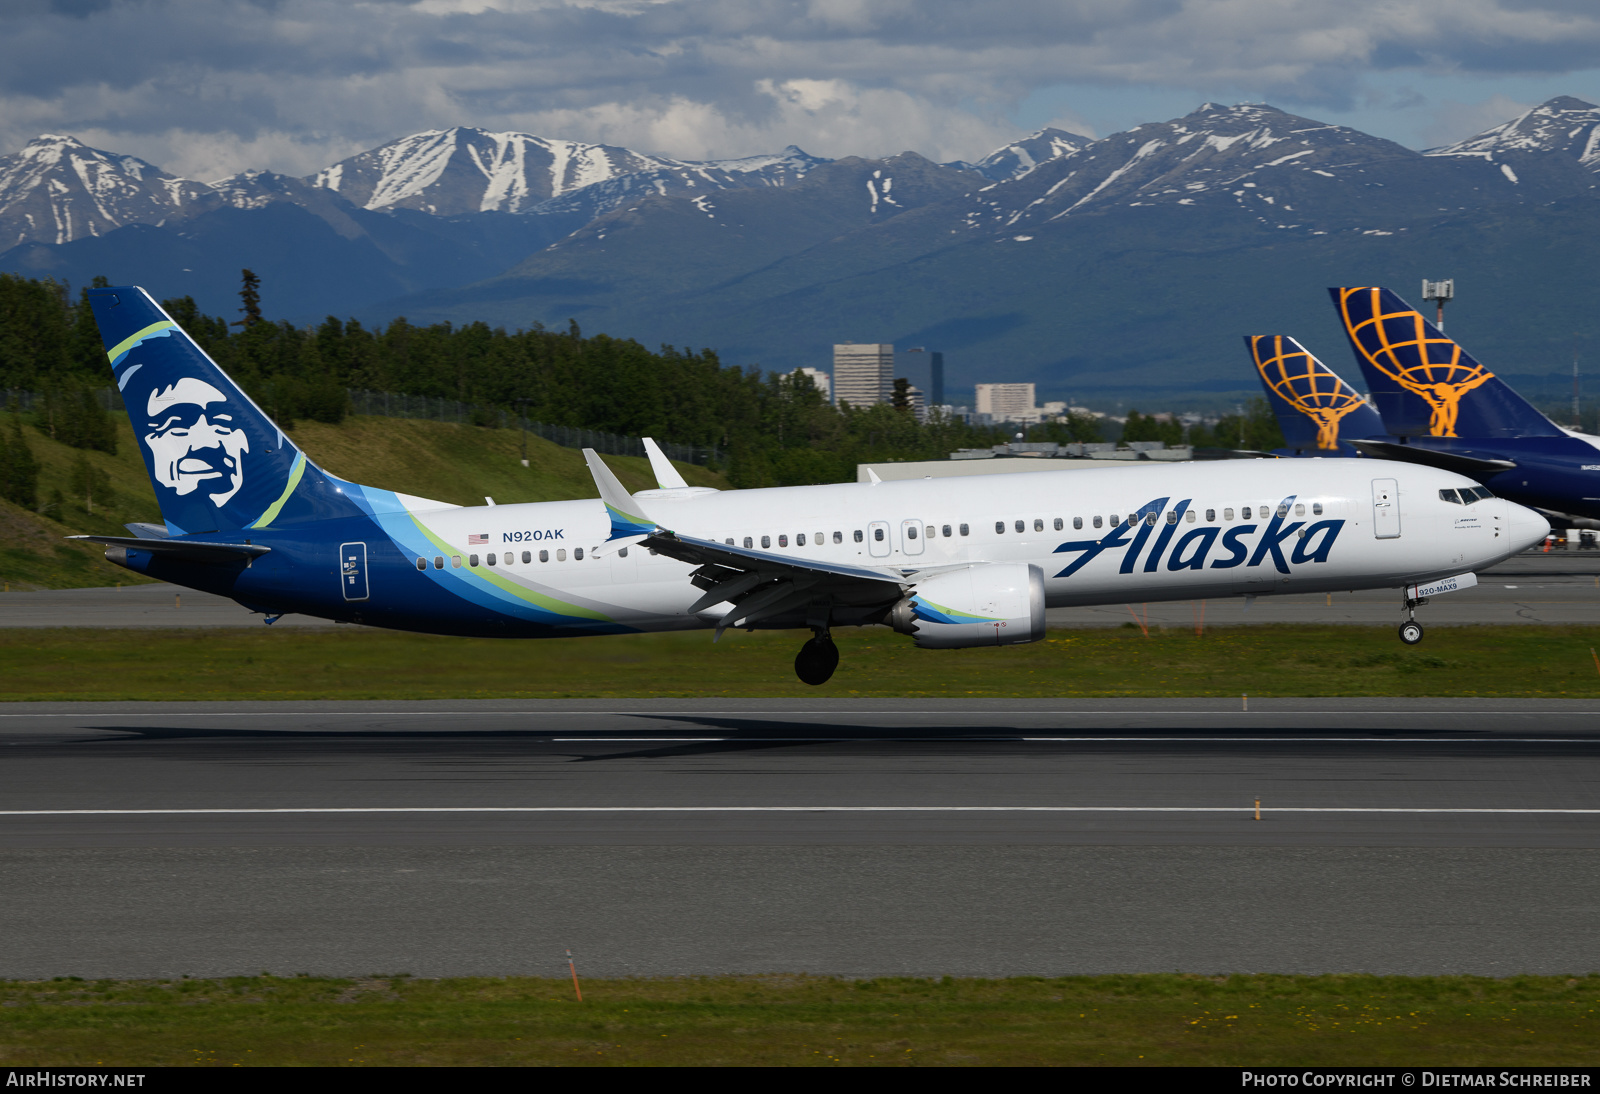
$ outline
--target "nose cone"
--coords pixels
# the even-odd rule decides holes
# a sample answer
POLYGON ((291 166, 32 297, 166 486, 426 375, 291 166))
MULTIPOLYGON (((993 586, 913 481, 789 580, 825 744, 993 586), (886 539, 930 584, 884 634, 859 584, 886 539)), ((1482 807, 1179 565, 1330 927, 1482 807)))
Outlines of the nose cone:
POLYGON ((1506 513, 1503 523, 1508 547, 1513 547, 1517 550, 1522 550, 1542 542, 1550 530, 1549 522, 1537 511, 1512 502, 1505 501, 1506 513))

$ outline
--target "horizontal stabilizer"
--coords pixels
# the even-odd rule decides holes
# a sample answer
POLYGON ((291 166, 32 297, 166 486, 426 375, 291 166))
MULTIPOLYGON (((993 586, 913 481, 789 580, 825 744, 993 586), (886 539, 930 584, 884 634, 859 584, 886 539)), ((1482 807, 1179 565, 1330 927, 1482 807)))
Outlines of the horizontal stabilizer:
POLYGON ((1429 466, 1470 476, 1491 475, 1517 467, 1516 463, 1508 460, 1478 457, 1457 453, 1385 441, 1352 439, 1349 443, 1364 454, 1370 457, 1429 466))
POLYGON ((77 535, 66 538, 98 543, 116 549, 144 551, 167 558, 197 563, 220 564, 247 560, 269 553, 271 548, 259 545, 196 541, 184 539, 160 538, 122 537, 97 535, 77 535))

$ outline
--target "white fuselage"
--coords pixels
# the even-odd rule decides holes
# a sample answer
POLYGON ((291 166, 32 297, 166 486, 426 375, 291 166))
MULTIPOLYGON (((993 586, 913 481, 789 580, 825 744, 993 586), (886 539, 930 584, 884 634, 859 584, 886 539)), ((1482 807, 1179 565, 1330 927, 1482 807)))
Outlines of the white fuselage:
MULTIPOLYGON (((1477 485, 1463 476, 1419 465, 1345 459, 1263 459, 733 491, 647 491, 635 497, 648 516, 666 530, 803 560, 894 569, 910 587, 922 576, 963 566, 1022 561, 1041 568, 1049 607, 1392 587, 1483 569, 1539 541, 1549 526, 1536 512, 1496 497, 1465 504, 1443 500, 1440 492, 1477 485)), ((413 519, 459 555, 461 568, 596 611, 632 629, 661 630, 712 625, 728 611, 726 603, 688 612, 702 592, 689 581, 693 567, 634 545, 626 554, 605 544, 611 524, 600 500, 412 511, 413 519)))

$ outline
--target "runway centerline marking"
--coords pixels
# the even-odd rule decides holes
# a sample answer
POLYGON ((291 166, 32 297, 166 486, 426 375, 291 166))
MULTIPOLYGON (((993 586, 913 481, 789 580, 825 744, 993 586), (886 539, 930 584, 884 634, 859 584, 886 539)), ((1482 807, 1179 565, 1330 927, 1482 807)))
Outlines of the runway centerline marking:
MULTIPOLYGON (((435 807, 292 807, 242 808, 3 810, 0 816, 171 816, 175 815, 394 814, 542 814, 565 813, 610 814, 717 813, 899 813, 920 812, 967 813, 1254 813, 1255 806, 1087 806, 883 805, 709 806, 519 806, 435 807)), ((1437 807, 1263 807, 1260 813, 1329 814, 1381 814, 1600 815, 1600 808, 1437 807)))
POLYGON ((138 711, 92 710, 68 712, 0 713, 0 719, 35 718, 268 718, 291 717, 344 718, 447 717, 545 717, 571 715, 645 717, 724 717, 731 716, 802 717, 877 717, 889 716, 951 718, 1088 717, 1114 716, 1119 717, 1249 717, 1265 714, 1305 716, 1414 716, 1439 715, 1492 717, 1595 716, 1599 711, 1577 710, 1466 710, 1444 709, 1380 710, 1352 708, 1348 710, 1268 710, 1244 712, 1236 709, 1194 710, 883 710, 712 710, 690 711, 655 710, 413 711, 213 711, 138 711))

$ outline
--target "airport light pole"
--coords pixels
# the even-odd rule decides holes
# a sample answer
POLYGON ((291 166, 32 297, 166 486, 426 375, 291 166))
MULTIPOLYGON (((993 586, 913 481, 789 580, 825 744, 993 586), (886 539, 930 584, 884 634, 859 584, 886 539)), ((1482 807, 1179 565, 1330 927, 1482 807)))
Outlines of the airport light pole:
POLYGON ((1442 334, 1444 330, 1444 311, 1445 303, 1453 298, 1453 279, 1434 281, 1423 279, 1422 285, 1424 301, 1435 301, 1437 306, 1436 319, 1436 326, 1442 334))

